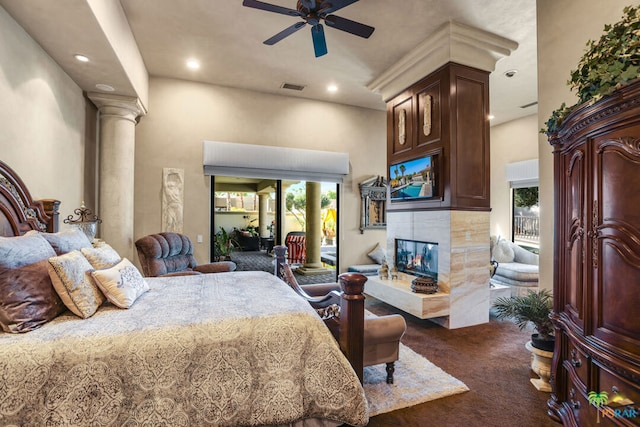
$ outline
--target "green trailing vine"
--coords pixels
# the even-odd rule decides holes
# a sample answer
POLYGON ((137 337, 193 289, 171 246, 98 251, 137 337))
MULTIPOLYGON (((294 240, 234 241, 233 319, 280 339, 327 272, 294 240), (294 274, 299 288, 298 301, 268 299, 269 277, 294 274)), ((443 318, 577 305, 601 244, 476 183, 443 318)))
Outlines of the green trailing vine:
POLYGON ((576 94, 579 100, 577 104, 568 107, 563 103, 559 109, 555 110, 545 124, 546 128, 541 129, 541 133, 551 134, 557 131, 564 120, 576 106, 587 102, 593 103, 616 90, 638 79, 640 70, 640 7, 627 6, 623 10, 624 14, 621 20, 613 25, 607 24, 604 28, 604 33, 598 41, 589 40, 586 45, 587 49, 578 64, 577 68, 571 71, 570 78, 567 83, 576 94))

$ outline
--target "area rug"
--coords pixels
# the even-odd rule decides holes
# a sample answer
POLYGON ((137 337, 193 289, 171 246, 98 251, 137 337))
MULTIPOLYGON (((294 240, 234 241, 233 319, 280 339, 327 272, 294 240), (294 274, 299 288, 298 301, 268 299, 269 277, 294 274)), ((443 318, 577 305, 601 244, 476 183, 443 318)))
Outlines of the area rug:
POLYGON ((387 384, 385 365, 368 366, 364 368, 364 388, 369 407, 369 417, 448 396, 461 393, 470 390, 464 383, 448 374, 425 358, 404 345, 400 343, 400 351, 399 360, 395 363, 394 384, 387 384))

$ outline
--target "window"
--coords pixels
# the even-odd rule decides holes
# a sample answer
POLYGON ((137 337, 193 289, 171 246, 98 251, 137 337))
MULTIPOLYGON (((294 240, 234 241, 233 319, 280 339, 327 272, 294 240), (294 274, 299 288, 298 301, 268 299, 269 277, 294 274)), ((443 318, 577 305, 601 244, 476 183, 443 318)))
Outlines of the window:
POLYGON ((539 246, 540 224, 539 211, 538 186, 531 186, 529 187, 522 187, 512 188, 512 204, 513 208, 512 215, 512 241, 531 250, 536 250, 539 246))

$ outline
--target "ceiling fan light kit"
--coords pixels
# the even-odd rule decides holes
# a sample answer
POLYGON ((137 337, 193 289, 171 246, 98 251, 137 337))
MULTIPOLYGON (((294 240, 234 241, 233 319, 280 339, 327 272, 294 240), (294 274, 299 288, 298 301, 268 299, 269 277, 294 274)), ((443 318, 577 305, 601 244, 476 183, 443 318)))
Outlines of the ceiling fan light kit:
POLYGON ((328 53, 323 25, 321 23, 322 19, 327 26, 368 39, 374 31, 373 27, 331 14, 359 0, 325 0, 321 1, 311 0, 297 0, 296 10, 254 0, 243 0, 243 6, 300 18, 303 20, 288 27, 266 40, 263 44, 273 45, 309 24, 311 28, 312 39, 314 47, 315 56, 320 57, 328 53))

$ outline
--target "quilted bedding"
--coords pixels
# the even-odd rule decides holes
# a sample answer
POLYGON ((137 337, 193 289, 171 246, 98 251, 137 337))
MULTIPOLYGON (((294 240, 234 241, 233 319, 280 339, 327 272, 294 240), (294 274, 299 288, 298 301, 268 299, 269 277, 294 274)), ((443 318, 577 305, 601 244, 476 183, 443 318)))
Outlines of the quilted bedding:
POLYGON ((124 310, 105 303, 93 317, 83 320, 67 312, 37 330, 23 334, 0 333, 0 425, 108 426, 168 425, 172 426, 285 424, 304 419, 319 418, 354 425, 365 425, 368 421, 366 399, 357 377, 329 332, 310 306, 277 278, 265 272, 234 272, 191 276, 146 279, 151 290, 140 297, 131 308, 124 310))

